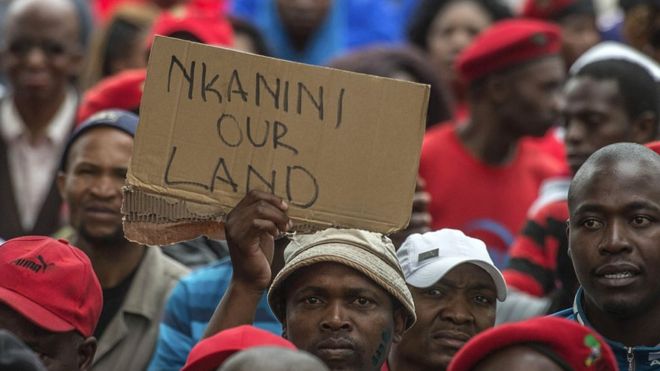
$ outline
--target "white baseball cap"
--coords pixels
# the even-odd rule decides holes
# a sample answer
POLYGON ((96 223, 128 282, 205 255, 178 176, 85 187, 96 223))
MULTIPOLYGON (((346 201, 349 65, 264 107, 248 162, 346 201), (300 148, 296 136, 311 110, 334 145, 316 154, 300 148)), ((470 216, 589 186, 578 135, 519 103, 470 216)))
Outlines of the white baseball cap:
POLYGON ((430 287, 444 277, 446 273, 460 264, 471 263, 485 270, 492 278, 496 287, 498 301, 505 301, 507 290, 503 276, 493 263, 487 251, 485 243, 478 239, 466 236, 462 231, 450 229, 443 229, 436 231, 429 232, 422 234, 413 234, 408 237, 396 253, 407 283, 412 286, 420 288, 430 287))

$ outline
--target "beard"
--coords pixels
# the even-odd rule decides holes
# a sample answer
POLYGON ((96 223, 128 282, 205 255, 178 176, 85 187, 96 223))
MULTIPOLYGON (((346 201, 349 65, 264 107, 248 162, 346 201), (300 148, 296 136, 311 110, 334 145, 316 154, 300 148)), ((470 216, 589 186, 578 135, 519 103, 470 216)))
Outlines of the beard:
POLYGON ((122 226, 120 224, 112 233, 108 233, 103 235, 95 235, 90 232, 84 222, 80 227, 79 231, 80 237, 92 245, 102 247, 116 247, 123 244, 128 243, 124 235, 122 226))

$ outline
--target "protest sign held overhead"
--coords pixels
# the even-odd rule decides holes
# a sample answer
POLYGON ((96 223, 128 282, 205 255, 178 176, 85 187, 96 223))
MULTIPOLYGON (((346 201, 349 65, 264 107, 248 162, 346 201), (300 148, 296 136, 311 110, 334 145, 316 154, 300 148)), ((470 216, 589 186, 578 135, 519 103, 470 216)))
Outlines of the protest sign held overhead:
POLYGON ((357 228, 386 233, 406 227, 410 215, 429 95, 429 86, 290 62, 158 36, 151 51, 134 151, 124 191, 124 229, 128 238, 142 243, 165 244, 193 238, 201 234, 219 237, 219 222, 252 188, 274 193, 290 203, 289 216, 294 220, 294 230, 309 231, 331 226, 357 228))

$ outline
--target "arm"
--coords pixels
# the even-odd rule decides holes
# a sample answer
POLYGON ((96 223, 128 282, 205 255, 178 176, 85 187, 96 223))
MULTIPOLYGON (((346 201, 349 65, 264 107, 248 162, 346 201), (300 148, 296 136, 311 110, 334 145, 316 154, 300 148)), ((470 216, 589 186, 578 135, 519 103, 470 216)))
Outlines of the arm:
POLYGON ((271 194, 254 190, 249 192, 227 216, 225 227, 226 236, 233 267, 233 276, 226 292, 208 324, 204 337, 208 337, 222 330, 246 324, 253 324, 256 308, 263 293, 268 287, 271 280, 271 267, 274 251, 274 240, 280 234, 287 231, 291 228, 291 223, 286 213, 288 206, 282 199, 271 194))

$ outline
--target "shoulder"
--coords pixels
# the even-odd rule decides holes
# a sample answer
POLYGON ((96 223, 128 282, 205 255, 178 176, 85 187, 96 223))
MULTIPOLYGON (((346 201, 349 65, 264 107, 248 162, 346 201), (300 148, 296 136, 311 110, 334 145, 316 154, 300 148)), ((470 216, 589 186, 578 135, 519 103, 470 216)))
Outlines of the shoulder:
POLYGON ((158 246, 148 246, 145 259, 147 263, 160 270, 159 275, 169 281, 179 281, 184 276, 190 272, 190 269, 173 259, 165 255, 158 246))
POLYGON ((434 126, 427 131, 424 136, 423 145, 425 147, 434 147, 439 143, 443 143, 450 139, 454 135, 455 131, 455 125, 450 122, 446 122, 434 126))
POLYGON ((555 177, 544 180, 539 190, 539 195, 530 208, 528 215, 530 219, 544 219, 549 216, 557 215, 564 219, 567 214, 567 202, 568 190, 570 183, 570 178, 566 177, 555 177))
POLYGON ((448 158, 452 157, 451 154, 457 152, 456 147, 454 144, 458 142, 456 135, 455 125, 451 123, 443 123, 429 129, 424 136, 421 154, 420 166, 423 167, 428 163, 437 164, 437 162, 446 160, 448 158))
POLYGON ((563 318, 570 320, 575 321, 577 320, 574 312, 572 308, 567 308, 565 309, 560 311, 553 314, 551 316, 563 318))

